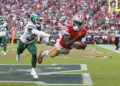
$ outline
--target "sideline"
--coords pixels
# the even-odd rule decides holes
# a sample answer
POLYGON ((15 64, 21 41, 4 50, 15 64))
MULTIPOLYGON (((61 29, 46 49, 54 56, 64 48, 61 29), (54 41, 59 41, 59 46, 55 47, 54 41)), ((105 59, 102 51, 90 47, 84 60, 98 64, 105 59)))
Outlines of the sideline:
POLYGON ((99 44, 95 45, 98 46, 112 51, 118 53, 120 53, 120 49, 116 50, 115 47, 115 46, 108 44, 99 44))

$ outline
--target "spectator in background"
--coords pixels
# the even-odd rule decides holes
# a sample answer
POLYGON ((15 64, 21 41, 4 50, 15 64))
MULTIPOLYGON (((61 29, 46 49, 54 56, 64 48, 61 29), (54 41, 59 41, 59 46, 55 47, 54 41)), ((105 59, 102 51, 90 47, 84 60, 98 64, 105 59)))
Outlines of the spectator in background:
POLYGON ((116 32, 115 43, 116 48, 114 49, 118 50, 119 49, 120 37, 120 31, 118 32, 116 32))
MULTIPOLYGON (((79 14, 82 12, 84 12, 85 21, 89 22, 86 24, 85 24, 87 28, 89 34, 90 33, 92 32, 95 33, 98 31, 98 28, 94 29, 96 28, 93 29, 93 25, 98 22, 100 21, 105 22, 103 23, 107 26, 110 26, 111 22, 113 23, 116 23, 115 29, 114 30, 120 30, 118 29, 120 26, 120 18, 119 13, 113 13, 109 14, 107 10, 108 10, 107 1, 108 0, 41 0, 43 1, 39 0, 2 0, 0 4, 0 15, 1 15, 10 21, 10 25, 12 26, 14 25, 16 29, 16 31, 18 31, 24 28, 23 26, 24 26, 28 23, 29 19, 28 15, 36 11, 42 13, 42 15, 44 18, 43 22, 45 25, 44 24, 43 28, 47 28, 46 27, 48 24, 45 24, 45 20, 46 21, 50 21, 50 25, 49 23, 50 28, 48 28, 50 32, 55 31, 54 29, 58 28, 57 24, 56 26, 56 21, 60 27, 62 27, 62 23, 60 19, 62 19, 64 16, 66 19, 65 23, 71 24, 71 22, 69 22, 73 19, 71 19, 74 15, 79 14), (113 21, 114 19, 114 22, 113 21)), ((102 31, 103 28, 101 23, 100 28, 101 28, 99 32, 100 34, 105 32, 109 31, 109 32, 113 30, 111 28, 108 28, 103 32, 102 31)), ((112 1, 111 2, 111 7, 114 8, 115 4, 114 0, 112 1)))

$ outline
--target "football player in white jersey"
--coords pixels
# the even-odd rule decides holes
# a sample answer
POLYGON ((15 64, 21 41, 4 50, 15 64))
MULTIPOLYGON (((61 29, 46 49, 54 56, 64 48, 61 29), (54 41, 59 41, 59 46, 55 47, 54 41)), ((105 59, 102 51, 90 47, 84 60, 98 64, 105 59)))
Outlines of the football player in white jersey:
POLYGON ((3 49, 3 54, 6 55, 6 44, 7 46, 6 39, 6 33, 7 23, 8 22, 4 21, 4 18, 0 16, 0 43, 2 43, 3 49))
POLYGON ((38 78, 38 75, 36 70, 37 56, 37 52, 36 54, 37 50, 37 49, 34 43, 35 39, 36 36, 45 37, 49 37, 50 35, 42 31, 37 30, 37 26, 40 25, 43 19, 43 18, 40 13, 36 12, 35 12, 30 16, 31 20, 30 23, 29 21, 25 28, 23 35, 20 37, 17 49, 17 53, 16 60, 19 61, 20 61, 20 56, 25 49, 27 48, 27 50, 31 53, 32 57, 31 63, 32 61, 32 65, 31 76, 32 74, 34 78, 38 78))

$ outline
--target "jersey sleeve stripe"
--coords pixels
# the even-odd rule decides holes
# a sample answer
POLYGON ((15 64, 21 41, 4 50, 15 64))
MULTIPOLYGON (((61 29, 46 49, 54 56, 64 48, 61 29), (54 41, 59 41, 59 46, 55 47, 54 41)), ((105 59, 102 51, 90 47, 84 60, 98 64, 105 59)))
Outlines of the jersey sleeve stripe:
POLYGON ((33 29, 37 27, 31 26, 30 25, 26 28, 32 28, 33 29))

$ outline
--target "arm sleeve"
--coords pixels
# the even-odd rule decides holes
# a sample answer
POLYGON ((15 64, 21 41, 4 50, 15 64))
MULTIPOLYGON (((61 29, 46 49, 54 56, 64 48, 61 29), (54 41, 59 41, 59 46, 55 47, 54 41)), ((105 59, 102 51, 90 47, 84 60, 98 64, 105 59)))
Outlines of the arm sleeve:
POLYGON ((51 35, 49 34, 48 34, 42 31, 39 31, 35 29, 32 30, 32 34, 34 34, 40 36, 44 36, 49 37, 51 35))

